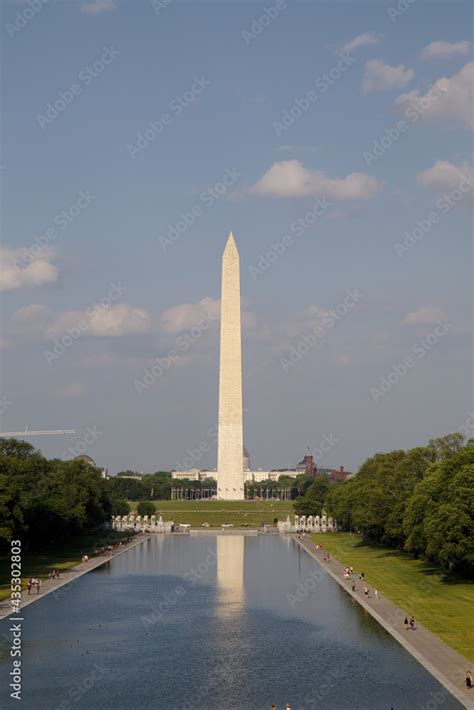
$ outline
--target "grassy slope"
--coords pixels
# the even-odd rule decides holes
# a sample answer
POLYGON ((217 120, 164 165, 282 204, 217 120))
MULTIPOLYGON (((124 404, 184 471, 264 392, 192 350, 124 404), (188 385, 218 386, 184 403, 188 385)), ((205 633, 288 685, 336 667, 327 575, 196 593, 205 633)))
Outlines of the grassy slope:
POLYGON ((313 535, 312 540, 322 544, 339 561, 348 566, 352 565, 357 573, 363 570, 368 584, 377 589, 406 613, 414 615, 420 623, 465 657, 474 662, 474 582, 449 575, 441 569, 420 560, 415 560, 403 553, 362 541, 361 537, 342 533, 313 535))
MULTIPOLYGON (((172 520, 176 523, 188 523, 195 527, 200 527, 202 523, 207 522, 214 527, 219 527, 224 523, 232 523, 236 528, 245 523, 252 527, 257 527, 262 523, 272 524, 275 517, 284 521, 287 515, 292 515, 293 505, 291 501, 224 501, 204 500, 202 501, 159 501, 155 503, 156 509, 156 515, 162 514, 164 520, 172 520)), ((135 512, 137 503, 128 501, 135 512)))

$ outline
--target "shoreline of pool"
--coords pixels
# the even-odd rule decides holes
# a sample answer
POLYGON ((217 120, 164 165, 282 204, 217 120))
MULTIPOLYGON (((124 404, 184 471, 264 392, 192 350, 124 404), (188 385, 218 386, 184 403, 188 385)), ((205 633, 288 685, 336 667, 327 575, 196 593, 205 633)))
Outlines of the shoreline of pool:
MULTIPOLYGON (((62 572, 59 580, 49 580, 42 581, 40 594, 34 593, 29 595, 23 590, 22 595, 20 611, 29 605, 42 599, 48 595, 72 583, 89 572, 109 562, 118 556, 136 547, 152 537, 150 534, 141 533, 132 542, 120 547, 109 556, 108 554, 103 555, 99 555, 90 559, 62 572)), ((9 598, 0 602, 0 621, 10 616, 14 618, 11 601, 9 598)))
POLYGON ((322 556, 324 551, 316 549, 316 544, 307 538, 299 539, 292 534, 292 539, 302 548, 336 581, 340 587, 356 601, 407 651, 450 693, 468 710, 474 708, 474 689, 469 692, 464 682, 464 673, 470 662, 421 625, 417 624, 416 631, 404 632, 417 635, 408 637, 416 642, 411 642, 395 628, 391 620, 398 621, 401 625, 406 614, 379 592, 379 599, 370 598, 371 603, 359 595, 361 590, 353 592, 347 585, 342 575, 344 566, 333 557, 330 562, 325 562, 322 556))

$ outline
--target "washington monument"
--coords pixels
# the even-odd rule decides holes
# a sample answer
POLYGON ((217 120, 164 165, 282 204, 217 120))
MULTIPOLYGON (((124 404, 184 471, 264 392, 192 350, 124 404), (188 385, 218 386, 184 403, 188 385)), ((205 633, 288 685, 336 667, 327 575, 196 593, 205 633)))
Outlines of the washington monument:
POLYGON ((219 498, 230 500, 244 500, 243 449, 242 376, 241 331, 240 278, 240 268, 239 255, 233 235, 230 232, 223 254, 222 267, 221 317, 220 352, 219 408, 218 421, 218 485, 217 494, 219 498))

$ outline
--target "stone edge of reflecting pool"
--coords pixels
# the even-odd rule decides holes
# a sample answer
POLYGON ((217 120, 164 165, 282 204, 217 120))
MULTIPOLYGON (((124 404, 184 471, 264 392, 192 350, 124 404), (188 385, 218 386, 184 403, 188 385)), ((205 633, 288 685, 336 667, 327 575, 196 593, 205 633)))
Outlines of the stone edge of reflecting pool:
MULTIPOLYGON (((336 559, 332 559, 333 566, 339 566, 339 575, 320 559, 315 552, 315 543, 307 539, 302 540, 292 535, 293 540, 323 568, 325 572, 335 580, 342 589, 356 601, 409 653, 443 686, 466 708, 474 708, 474 700, 469 695, 463 683, 465 666, 470 662, 452 649, 426 629, 417 627, 417 631, 422 632, 417 635, 417 642, 421 635, 427 636, 427 643, 423 650, 416 649, 393 625, 362 598, 352 592, 344 583, 341 575, 343 567, 336 559), (436 662, 438 659, 444 670, 448 664, 451 669, 451 674, 458 680, 455 685, 440 668, 436 662), (434 656, 430 661, 429 655, 434 656)), ((392 608, 392 616, 404 618, 405 614, 387 599, 386 601, 392 608)))

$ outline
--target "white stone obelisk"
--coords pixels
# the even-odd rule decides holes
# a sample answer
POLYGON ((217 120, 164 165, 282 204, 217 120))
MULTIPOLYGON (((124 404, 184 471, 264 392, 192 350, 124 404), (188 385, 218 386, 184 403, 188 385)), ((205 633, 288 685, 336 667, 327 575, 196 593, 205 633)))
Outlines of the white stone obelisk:
POLYGON ((221 323, 220 346, 219 412, 218 421, 218 481, 217 494, 219 499, 236 500, 244 500, 243 453, 242 375, 241 334, 240 277, 240 267, 239 256, 233 235, 230 233, 224 250, 222 262, 221 323))

